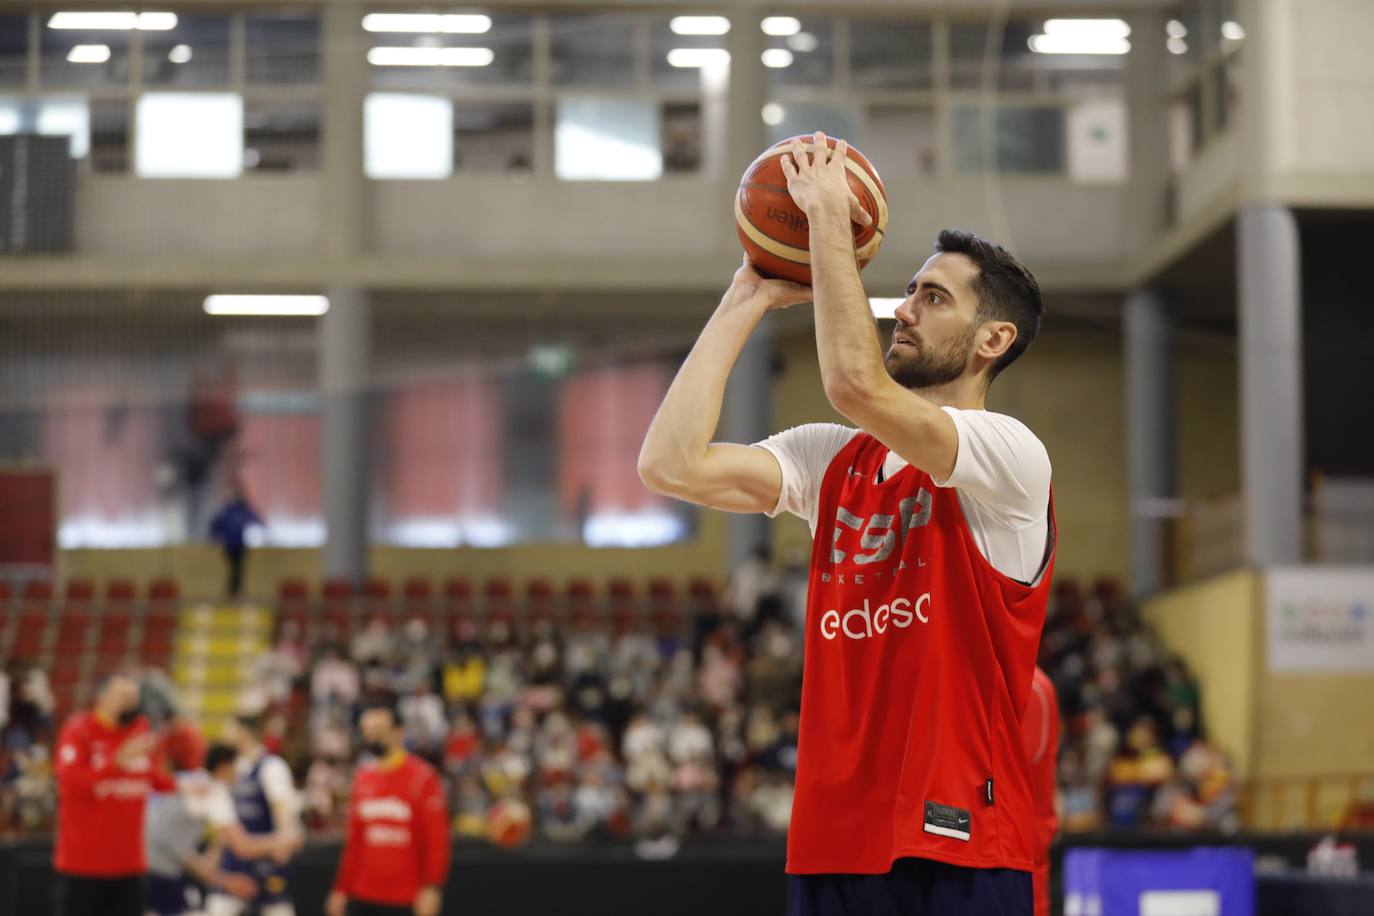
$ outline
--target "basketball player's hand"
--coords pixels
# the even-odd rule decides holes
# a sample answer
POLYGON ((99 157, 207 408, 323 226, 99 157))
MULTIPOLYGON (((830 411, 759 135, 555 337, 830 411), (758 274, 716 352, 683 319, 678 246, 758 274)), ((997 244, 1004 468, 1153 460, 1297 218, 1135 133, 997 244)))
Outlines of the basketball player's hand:
POLYGON ((341 893, 336 891, 330 893, 326 901, 324 911, 327 916, 346 916, 347 901, 347 897, 341 893))
POLYGON ((221 889, 234 896, 244 900, 252 900, 257 896, 258 890, 257 884, 249 875, 239 874, 224 874, 219 878, 218 883, 221 889))
POLYGON ((415 916, 440 916, 442 900, 440 890, 432 885, 421 888, 414 901, 414 910, 415 916))
POLYGON ((862 226, 872 225, 872 219, 850 187, 845 162, 848 148, 846 141, 840 139, 833 150, 828 147, 825 135, 817 130, 809 149, 799 138, 792 141, 789 155, 783 155, 779 161, 787 181, 788 191, 799 208, 811 219, 826 211, 847 210, 851 221, 862 226))
POLYGON ((158 736, 150 732, 132 737, 122 743, 113 756, 113 761, 117 767, 126 769, 143 760, 146 767, 146 759, 158 743, 158 736))
POLYGON ((762 277, 746 256, 741 267, 735 272, 727 297, 741 302, 752 301, 767 310, 780 310, 798 304, 811 301, 815 296, 811 287, 789 281, 762 277))

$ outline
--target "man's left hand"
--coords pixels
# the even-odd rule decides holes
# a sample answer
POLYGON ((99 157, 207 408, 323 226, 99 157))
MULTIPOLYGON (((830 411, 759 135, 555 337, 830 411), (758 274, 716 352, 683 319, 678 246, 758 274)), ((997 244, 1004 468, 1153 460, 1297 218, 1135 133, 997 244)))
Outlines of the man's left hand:
POLYGON ((427 886, 421 889, 415 898, 414 907, 415 916, 439 916, 441 911, 442 899, 439 887, 427 886))
POLYGON ((827 212, 848 212, 851 220, 863 226, 872 225, 872 218, 849 186, 846 164, 847 142, 840 139, 833 150, 828 147, 825 135, 817 131, 809 148, 801 139, 793 139, 788 153, 781 155, 780 164, 787 181, 788 190, 795 203, 812 220, 827 212))

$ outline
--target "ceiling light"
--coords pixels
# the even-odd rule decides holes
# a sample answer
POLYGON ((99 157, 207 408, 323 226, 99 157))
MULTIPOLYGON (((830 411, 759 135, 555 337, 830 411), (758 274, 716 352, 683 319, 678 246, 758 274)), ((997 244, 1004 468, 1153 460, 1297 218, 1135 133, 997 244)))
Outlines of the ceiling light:
POLYGON ((730 57, 728 51, 722 49, 700 48, 680 48, 670 50, 667 55, 667 61, 671 66, 679 68, 710 68, 723 66, 729 63, 730 57))
POLYGON ((367 58, 370 64, 377 66, 444 67, 481 67, 490 65, 494 58, 493 50, 487 48, 473 47, 376 47, 368 52, 367 58))
POLYGON ((168 55, 168 59, 171 63, 178 64, 183 64, 187 63, 192 59, 193 53, 191 47, 185 44, 178 44, 172 48, 168 55))
POLYGON ((808 53, 816 50, 819 45, 819 41, 815 35, 809 32, 800 32, 787 38, 786 42, 789 48, 798 53, 808 53))
POLYGON ((52 14, 47 23, 49 28, 57 30, 135 30, 164 31, 176 28, 178 20, 176 14, 168 12, 83 12, 65 11, 52 14))
POLYGON ((72 47, 66 58, 68 62, 81 64, 88 63, 98 64, 107 62, 111 56, 111 51, 108 45, 98 44, 99 45, 84 44, 72 47))
POLYGON ((318 295, 279 295, 241 294, 229 295, 209 295, 204 301, 205 314, 220 316, 319 316, 328 312, 329 302, 327 297, 318 295))
POLYGON ((763 33, 771 36, 784 37, 795 35, 801 30, 801 24, 797 18, 789 16, 772 16, 763 19, 761 25, 763 33))
POLYGON ((1051 55, 1124 55, 1130 51, 1130 43, 1126 39, 1113 37, 1072 38, 1044 34, 1030 36, 1028 43, 1030 50, 1036 53, 1051 55))
POLYGON ((1221 26, 1221 33, 1223 38, 1232 41, 1242 41, 1245 37, 1245 32, 1241 25, 1234 21, 1226 21, 1221 26))
POLYGON ((878 319, 895 319, 895 310, 906 300, 902 298, 889 298, 871 297, 869 301, 874 317, 878 319))
POLYGON ((1131 34, 1130 26, 1122 19, 1050 19, 1045 21, 1043 28, 1044 34, 1057 37, 1092 38, 1110 38, 1125 39, 1131 34))
POLYGON ((777 69, 788 67, 793 63, 794 57, 792 52, 785 48, 775 48, 764 50, 761 55, 761 60, 765 67, 777 69))
POLYGON ((1184 39, 1177 37, 1170 37, 1166 43, 1167 50, 1171 53, 1177 55, 1182 55, 1186 53, 1188 49, 1188 45, 1184 39))
POLYGON ((453 14, 445 15, 433 14, 377 13, 364 16, 362 23, 364 30, 373 33, 412 33, 485 34, 490 30, 492 22, 489 16, 478 14, 453 14))
POLYGON ((679 35, 722 35, 728 33, 730 26, 730 22, 726 17, 718 16, 676 16, 670 22, 670 28, 673 33, 679 35))
POLYGON ((1166 25, 1166 32, 1169 37, 1180 38, 1185 38, 1188 33, 1186 26, 1177 19, 1170 19, 1166 25))
POLYGON ((764 105, 762 109, 761 116, 764 123, 769 126, 776 126, 782 123, 785 117, 785 111, 782 105, 775 102, 769 102, 764 105))

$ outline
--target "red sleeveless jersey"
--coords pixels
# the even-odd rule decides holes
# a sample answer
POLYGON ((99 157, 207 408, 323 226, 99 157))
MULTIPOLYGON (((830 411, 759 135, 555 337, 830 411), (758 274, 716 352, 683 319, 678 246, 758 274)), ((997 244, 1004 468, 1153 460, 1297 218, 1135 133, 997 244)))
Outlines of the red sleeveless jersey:
POLYGON ((1051 498, 1046 566, 1038 583, 1030 587, 999 573, 979 551, 965 520, 955 489, 935 487, 929 475, 910 464, 880 484, 875 480, 890 450, 868 434, 860 433, 831 462, 821 484, 808 596, 803 693, 795 793, 788 839, 788 873, 886 873, 896 858, 919 857, 967 867, 1033 870, 1037 827, 1020 720, 1027 705, 1051 579, 1055 530, 1051 498))

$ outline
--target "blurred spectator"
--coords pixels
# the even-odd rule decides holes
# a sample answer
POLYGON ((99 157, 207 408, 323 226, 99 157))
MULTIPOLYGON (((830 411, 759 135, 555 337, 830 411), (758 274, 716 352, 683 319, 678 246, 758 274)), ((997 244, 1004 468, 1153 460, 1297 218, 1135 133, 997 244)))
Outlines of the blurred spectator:
POLYGON ((337 647, 331 645, 323 647, 321 656, 314 664, 311 677, 311 697, 316 704, 334 702, 350 706, 358 700, 360 688, 358 670, 353 664, 341 656, 337 647))
POLYGON ((246 531, 250 526, 265 524, 250 504, 241 486, 236 482, 230 498, 212 519, 210 526, 210 536, 222 546, 228 565, 227 597, 235 599, 240 596, 247 553, 246 531))

